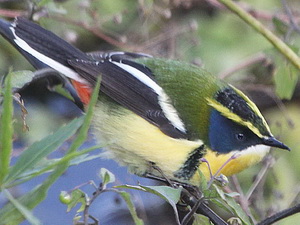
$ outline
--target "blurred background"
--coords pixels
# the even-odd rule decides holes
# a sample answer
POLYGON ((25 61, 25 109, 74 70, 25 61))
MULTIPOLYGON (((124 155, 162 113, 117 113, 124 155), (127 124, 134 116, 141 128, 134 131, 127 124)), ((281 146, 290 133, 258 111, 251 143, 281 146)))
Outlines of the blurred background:
MULTIPOLYGON (((299 72, 294 68, 259 34, 253 30, 239 18, 215 0, 78 0, 36 1, 0 0, 0 16, 10 20, 19 15, 29 16, 33 14, 33 19, 38 20, 41 25, 86 52, 110 50, 119 50, 148 53, 155 56, 181 60, 198 65, 236 86, 248 94, 260 108, 268 121, 275 136, 288 145, 293 150, 289 152, 273 149, 270 157, 260 164, 241 173, 236 177, 242 189, 246 194, 262 168, 268 167, 267 172, 257 189, 252 193, 250 201, 253 214, 258 221, 275 212, 300 202, 300 146, 300 98, 299 72)), ((74 103, 47 88, 48 80, 40 80, 26 87, 21 93, 28 111, 26 121, 29 128, 29 132, 22 132, 21 109, 16 104, 15 111, 15 158, 27 146, 56 130, 63 124, 80 115, 81 111, 74 103)), ((34 214, 45 224, 71 224, 76 210, 66 213, 66 206, 60 203, 58 197, 61 190, 70 190, 90 180, 100 183, 97 173, 102 166, 116 174, 118 183, 153 185, 153 181, 128 174, 126 169, 111 161, 99 159, 70 168, 52 188, 46 200, 34 210, 34 214)), ((287 42, 298 53, 300 45, 300 30, 298 26, 300 19, 300 2, 296 0, 246 0, 237 3, 261 21, 278 36, 287 42)), ((126 205, 117 194, 106 193, 100 196, 89 212, 100 220, 101 224, 132 224, 126 205)), ((149 224, 174 224, 171 208, 162 200, 148 193, 132 192, 140 216, 149 224)), ((27 61, 12 47, 4 39, 0 37, 0 76, 6 75, 11 67, 15 70, 34 70, 27 61)), ((15 195, 21 195, 42 181, 43 177, 14 189, 15 195)), ((295 215, 277 224, 297 224, 300 216, 295 215)), ((62 154, 70 143, 65 143, 52 157, 62 154)), ((95 143, 92 133, 84 146, 91 146, 95 143)), ((86 191, 92 193, 94 188, 85 186, 86 191)))

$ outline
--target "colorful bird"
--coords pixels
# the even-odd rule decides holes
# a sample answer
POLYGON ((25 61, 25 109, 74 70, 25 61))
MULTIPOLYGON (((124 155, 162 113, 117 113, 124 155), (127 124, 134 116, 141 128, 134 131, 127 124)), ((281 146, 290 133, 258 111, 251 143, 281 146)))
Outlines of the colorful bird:
POLYGON ((93 129, 96 136, 102 143, 110 143, 105 149, 107 156, 128 167, 131 172, 140 175, 151 174, 190 183, 196 185, 200 183, 201 171, 208 180, 212 174, 219 172, 227 176, 237 173, 258 162, 269 152, 270 146, 290 150, 287 146, 274 138, 264 118, 254 103, 239 90, 219 79, 197 66, 178 61, 152 57, 146 54, 122 52, 85 53, 63 40, 51 32, 24 18, 16 18, 13 23, 0 19, 0 33, 24 55, 35 68, 51 67, 70 79, 81 100, 86 106, 89 102, 91 93, 100 75, 101 83, 98 101, 94 110, 93 129), (209 163, 203 162, 203 158, 209 163))

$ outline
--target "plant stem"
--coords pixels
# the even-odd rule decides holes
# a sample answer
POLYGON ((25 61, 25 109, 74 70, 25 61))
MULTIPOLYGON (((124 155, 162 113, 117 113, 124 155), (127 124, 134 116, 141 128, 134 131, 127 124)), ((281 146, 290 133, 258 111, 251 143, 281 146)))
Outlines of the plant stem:
POLYGON ((274 215, 267 218, 257 224, 258 225, 270 225, 280 220, 288 217, 295 214, 300 212, 300 204, 299 204, 295 206, 284 210, 279 212, 274 215))
POLYGON ((236 14, 249 25, 262 35, 280 52, 297 68, 300 70, 300 59, 294 51, 286 44, 279 38, 268 29, 260 22, 247 12, 231 0, 217 0, 224 5, 230 10, 236 14))

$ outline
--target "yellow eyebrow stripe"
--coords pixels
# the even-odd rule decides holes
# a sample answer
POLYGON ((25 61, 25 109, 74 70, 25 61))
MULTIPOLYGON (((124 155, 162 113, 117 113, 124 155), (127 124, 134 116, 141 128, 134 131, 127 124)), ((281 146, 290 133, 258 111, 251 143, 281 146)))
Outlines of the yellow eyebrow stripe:
MULTIPOLYGON (((251 122, 243 120, 241 117, 236 114, 232 112, 227 108, 215 100, 210 98, 206 98, 206 99, 208 102, 208 104, 218 111, 224 116, 227 118, 247 127, 260 138, 264 137, 260 132, 251 122)), ((268 126, 267 128, 269 129, 268 126)))
POLYGON ((245 100, 248 105, 255 113, 257 115, 261 118, 263 124, 266 128, 269 133, 271 133, 270 129, 266 121, 256 105, 241 91, 233 86, 229 84, 230 87, 234 89, 235 92, 245 100))

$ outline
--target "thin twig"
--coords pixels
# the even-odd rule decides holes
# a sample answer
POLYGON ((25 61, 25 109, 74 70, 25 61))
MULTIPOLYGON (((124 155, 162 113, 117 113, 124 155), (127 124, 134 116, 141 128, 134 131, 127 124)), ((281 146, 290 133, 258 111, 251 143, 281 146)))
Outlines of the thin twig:
POLYGON ((269 168, 274 164, 274 160, 273 160, 269 158, 267 158, 265 166, 261 169, 256 178, 254 182, 250 188, 249 189, 246 195, 246 198, 244 198, 248 201, 254 191, 257 187, 259 183, 260 183, 262 179, 265 175, 269 168))
POLYGON ((244 211, 248 213, 249 211, 248 202, 245 198, 245 195, 241 187, 236 175, 231 176, 232 182, 236 190, 239 194, 239 198, 238 196, 239 202, 244 211))
POLYGON ((236 190, 240 195, 238 197, 238 201, 240 204, 245 213, 253 220, 251 221, 256 221, 251 212, 249 208, 249 202, 246 198, 244 192, 243 192, 239 182, 236 175, 234 175, 230 178, 232 178, 232 183, 233 183, 236 190))
POLYGON ((99 195, 105 191, 105 189, 103 189, 103 187, 102 182, 99 187, 93 194, 93 197, 87 200, 86 203, 83 214, 84 216, 84 225, 88 225, 88 220, 90 216, 88 210, 89 212, 89 208, 94 201, 99 195))
POLYGON ((199 199, 196 203, 192 208, 190 212, 184 217, 181 223, 181 225, 187 225, 191 219, 192 219, 194 215, 197 211, 200 206, 203 202, 203 199, 199 199))
POLYGON ((225 161, 225 162, 217 171, 211 178, 209 182, 208 181, 207 189, 209 189, 213 182, 216 177, 219 176, 223 168, 230 162, 235 159, 239 157, 241 155, 238 153, 234 153, 230 158, 225 161))

